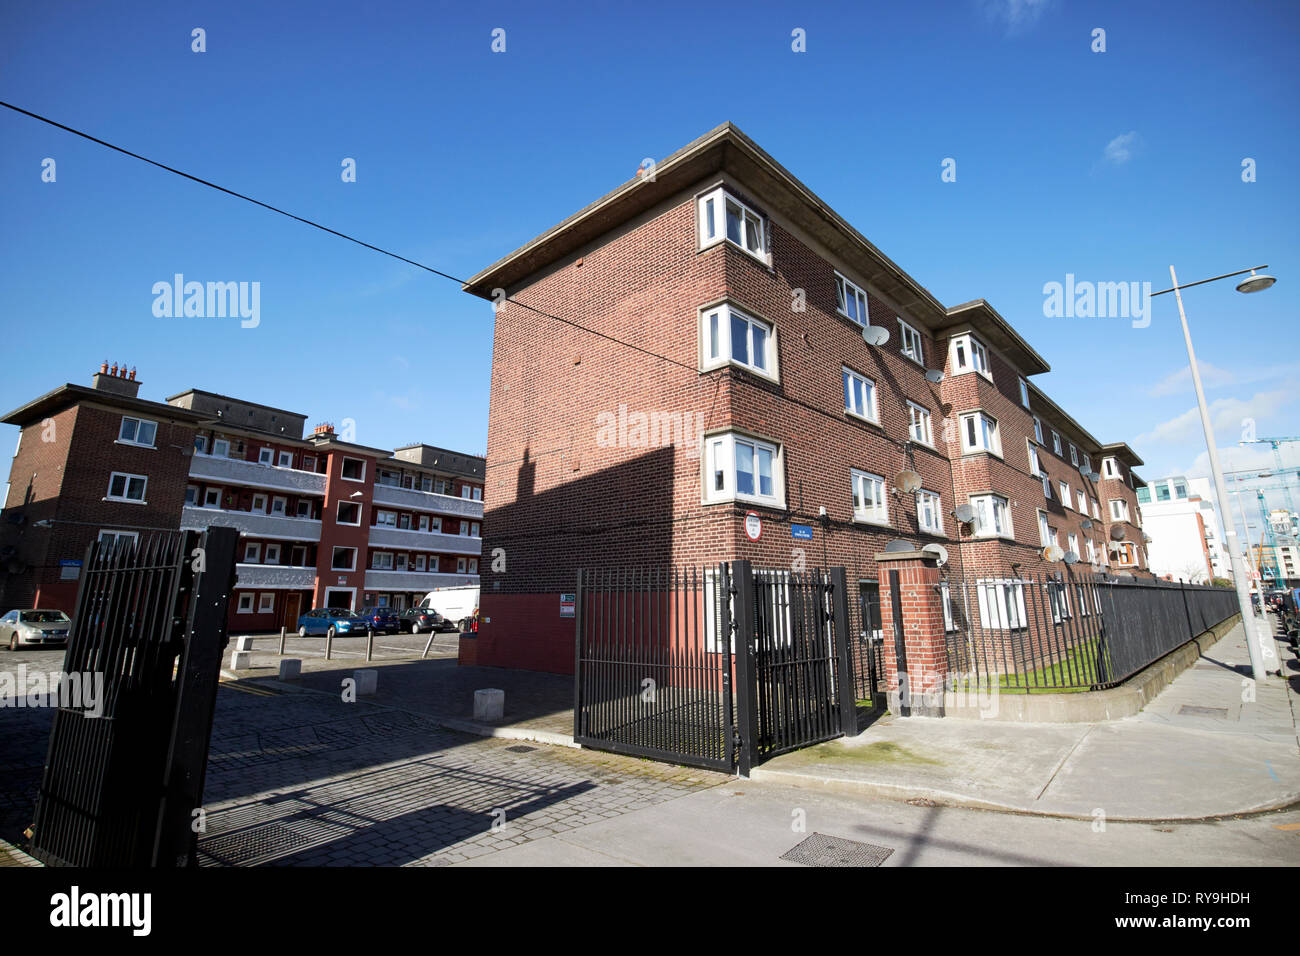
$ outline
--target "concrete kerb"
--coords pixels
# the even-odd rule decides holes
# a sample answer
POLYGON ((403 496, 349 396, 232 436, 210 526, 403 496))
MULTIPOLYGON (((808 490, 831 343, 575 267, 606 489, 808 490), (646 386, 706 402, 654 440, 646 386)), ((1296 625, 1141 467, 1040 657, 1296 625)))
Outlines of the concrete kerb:
POLYGON ((948 690, 944 696, 944 719, 1005 721, 1029 723, 1092 723, 1129 717, 1137 714, 1187 668, 1194 666, 1204 653, 1240 622, 1242 616, 1238 613, 1149 665, 1120 686, 1105 690, 1074 693, 1038 694, 998 693, 996 713, 989 715, 982 712, 978 700, 971 702, 971 695, 960 695, 948 690))

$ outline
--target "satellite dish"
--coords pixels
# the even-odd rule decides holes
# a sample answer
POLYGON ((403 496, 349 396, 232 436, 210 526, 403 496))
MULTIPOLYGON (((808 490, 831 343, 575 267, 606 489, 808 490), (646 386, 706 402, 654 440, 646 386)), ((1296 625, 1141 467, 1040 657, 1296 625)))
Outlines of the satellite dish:
POLYGON ((905 493, 913 493, 919 490, 922 486, 922 479, 920 475, 914 471, 910 470, 903 470, 895 477, 895 486, 905 493))
POLYGON ((933 543, 923 547, 921 551, 934 555, 937 566, 941 567, 947 563, 949 556, 947 549, 942 544, 933 543))
POLYGON ((1088 476, 1091 481, 1096 482, 1100 480, 1100 474, 1094 470, 1089 472, 1088 476))
POLYGON ((1111 539, 1116 542, 1123 540, 1125 533, 1123 528, 1118 525, 1111 527, 1109 534, 1111 539))
POLYGON ((965 524, 971 522, 975 515, 974 508, 968 504, 962 504, 957 507, 953 513, 957 520, 961 523, 965 524))
POLYGON ((927 370, 925 376, 928 381, 934 384, 938 384, 942 382, 944 378, 943 371, 935 369, 936 370, 927 370))
POLYGON ((893 539, 886 544, 885 551, 890 553, 897 552, 908 552, 917 550, 915 546, 912 542, 901 539, 893 539))
POLYGON ((1047 562, 1054 563, 1061 561, 1064 556, 1064 551, 1057 545, 1050 545, 1043 549, 1042 555, 1047 562))
POLYGON ((888 342, 890 334, 887 328, 875 326, 864 326, 862 334, 864 339, 869 345, 876 346, 881 346, 888 342))
POLYGON ((1148 534, 1143 533, 1143 539, 1144 543, 1149 543, 1154 539, 1148 534))
POLYGON ((1087 530, 1092 527, 1092 523, 1090 519, 1084 518, 1081 522, 1081 529, 1087 530))
POLYGON ((1078 554, 1072 550, 1065 553, 1063 559, 1067 564, 1072 565, 1077 563, 1080 559, 1078 554))

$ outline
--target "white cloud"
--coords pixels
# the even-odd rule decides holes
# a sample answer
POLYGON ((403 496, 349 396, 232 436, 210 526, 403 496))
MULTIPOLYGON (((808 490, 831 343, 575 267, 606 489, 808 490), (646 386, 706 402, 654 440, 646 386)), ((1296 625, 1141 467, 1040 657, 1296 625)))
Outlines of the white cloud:
POLYGON ((1009 34, 1025 28, 1036 22, 1050 5, 1053 0, 981 0, 980 5, 989 19, 1002 23, 1006 26, 1009 34))
MULTIPOLYGON (((1292 400, 1292 389, 1278 389, 1259 393, 1246 400, 1231 398, 1217 399, 1209 404, 1211 423, 1217 437, 1235 441, 1240 440, 1246 419, 1255 419, 1257 433, 1259 421, 1270 417, 1292 400)), ((1198 409, 1192 408, 1174 418, 1161 423, 1151 430, 1136 437, 1132 444, 1136 448, 1151 444, 1178 444, 1202 441, 1203 433, 1198 409)))
POLYGON ((1133 156, 1139 144, 1139 136, 1135 130, 1115 137, 1108 143, 1103 152, 1102 162, 1117 165, 1121 165, 1129 161, 1133 156))
MULTIPOLYGON (((1251 368, 1244 371, 1234 371, 1218 367, 1209 362, 1199 361, 1199 365, 1203 387, 1208 390, 1235 385, 1244 385, 1283 379, 1289 382, 1300 378, 1300 363, 1251 368)), ((1177 394, 1190 394, 1193 390, 1189 366, 1184 366, 1151 387, 1148 392, 1153 398, 1177 394)))

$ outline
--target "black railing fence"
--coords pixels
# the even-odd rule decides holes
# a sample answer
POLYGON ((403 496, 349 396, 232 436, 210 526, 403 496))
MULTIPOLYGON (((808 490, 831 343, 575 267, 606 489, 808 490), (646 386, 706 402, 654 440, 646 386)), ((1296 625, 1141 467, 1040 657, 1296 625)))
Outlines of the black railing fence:
POLYGON ((950 579, 941 584, 950 683, 956 686, 996 687, 1003 692, 1023 693, 1099 689, 1114 686, 1237 612, 1235 592, 1231 589, 1069 572, 1053 575, 1020 574, 970 580, 950 579))

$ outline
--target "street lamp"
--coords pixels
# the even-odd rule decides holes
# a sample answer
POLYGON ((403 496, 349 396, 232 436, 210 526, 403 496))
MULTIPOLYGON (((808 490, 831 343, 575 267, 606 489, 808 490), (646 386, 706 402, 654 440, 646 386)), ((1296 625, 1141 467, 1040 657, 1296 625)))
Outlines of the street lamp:
POLYGON ((1262 636, 1256 622, 1249 594, 1249 585, 1237 543, 1236 522, 1231 520, 1230 502, 1219 460, 1216 443, 1181 296, 1182 289, 1249 273, 1249 277, 1239 282, 1236 287, 1238 292, 1251 293, 1270 288, 1277 281, 1274 277, 1258 273, 1265 265, 1218 276, 1180 286, 1174 268, 1170 265, 1172 288, 1152 293, 1152 297, 1170 292, 1175 294, 1206 442, 1220 513, 1225 517, 1224 525, 1227 548, 1244 627, 1253 676, 1257 682, 1262 682, 1266 675, 1261 653, 1262 636))

